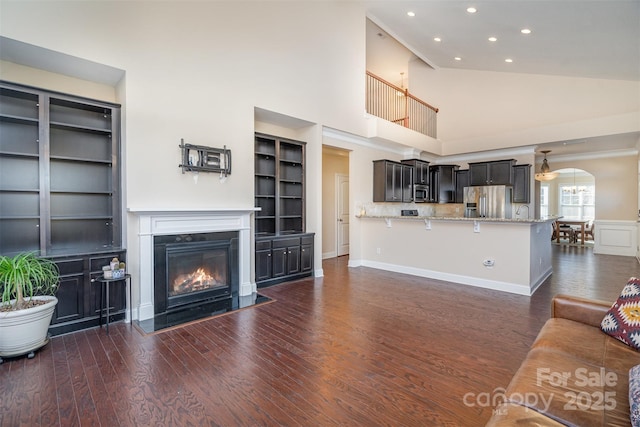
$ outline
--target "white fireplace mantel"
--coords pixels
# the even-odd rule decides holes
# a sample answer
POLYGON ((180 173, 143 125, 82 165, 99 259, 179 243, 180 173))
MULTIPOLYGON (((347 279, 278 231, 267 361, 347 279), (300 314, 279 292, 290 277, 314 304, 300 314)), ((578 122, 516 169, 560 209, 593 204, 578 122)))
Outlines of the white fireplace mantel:
MULTIPOLYGON (((251 282, 251 215, 257 208, 243 208, 199 209, 190 210, 129 208, 128 211, 138 217, 139 255, 139 271, 138 275, 140 287, 137 315, 138 321, 154 318, 153 284, 154 276, 154 262, 153 258, 154 236, 159 235, 168 235, 182 233, 199 233, 233 231, 239 231, 239 296, 246 296, 256 292, 256 284, 251 282)), ((136 310, 132 310, 135 318, 136 310)))

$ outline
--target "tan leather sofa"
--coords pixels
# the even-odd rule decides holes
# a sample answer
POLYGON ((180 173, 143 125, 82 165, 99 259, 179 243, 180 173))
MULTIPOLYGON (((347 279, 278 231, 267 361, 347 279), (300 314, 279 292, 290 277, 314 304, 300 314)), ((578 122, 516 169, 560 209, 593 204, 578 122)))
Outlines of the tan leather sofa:
POLYGON ((526 358, 518 370, 500 399, 487 426, 608 426, 630 426, 629 391, 629 369, 640 363, 640 352, 609 336, 600 330, 600 323, 612 303, 559 295, 552 300, 552 318, 545 323, 526 358))

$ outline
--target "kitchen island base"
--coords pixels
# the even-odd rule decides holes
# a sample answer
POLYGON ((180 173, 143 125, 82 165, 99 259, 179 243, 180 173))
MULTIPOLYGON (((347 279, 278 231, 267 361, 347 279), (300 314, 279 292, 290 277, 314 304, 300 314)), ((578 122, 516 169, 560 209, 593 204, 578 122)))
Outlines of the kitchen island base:
POLYGON ((551 251, 552 218, 541 220, 505 220, 460 218, 456 219, 382 217, 361 217, 361 232, 364 237, 360 260, 350 260, 349 266, 363 266, 518 294, 530 296, 552 274, 551 251))

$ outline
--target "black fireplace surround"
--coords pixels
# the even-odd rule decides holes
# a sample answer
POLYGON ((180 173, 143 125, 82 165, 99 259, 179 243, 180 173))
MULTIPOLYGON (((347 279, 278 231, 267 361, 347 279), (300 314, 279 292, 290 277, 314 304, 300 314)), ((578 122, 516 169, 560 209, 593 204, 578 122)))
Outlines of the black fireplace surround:
POLYGON ((181 310, 188 306, 234 298, 238 296, 239 282, 238 231, 218 232, 154 236, 154 311, 156 315, 181 310))

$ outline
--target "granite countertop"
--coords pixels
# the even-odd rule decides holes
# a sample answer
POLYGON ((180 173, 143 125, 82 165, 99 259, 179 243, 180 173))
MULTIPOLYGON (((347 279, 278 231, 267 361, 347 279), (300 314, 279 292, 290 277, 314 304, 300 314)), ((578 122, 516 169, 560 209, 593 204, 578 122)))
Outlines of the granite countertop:
POLYGON ((462 221, 463 222, 474 221, 491 222, 514 223, 542 223, 556 220, 561 217, 555 216, 549 216, 538 218, 493 218, 481 217, 475 218, 439 216, 405 216, 390 214, 367 214, 363 215, 356 215, 356 218, 398 219, 423 220, 462 221))

